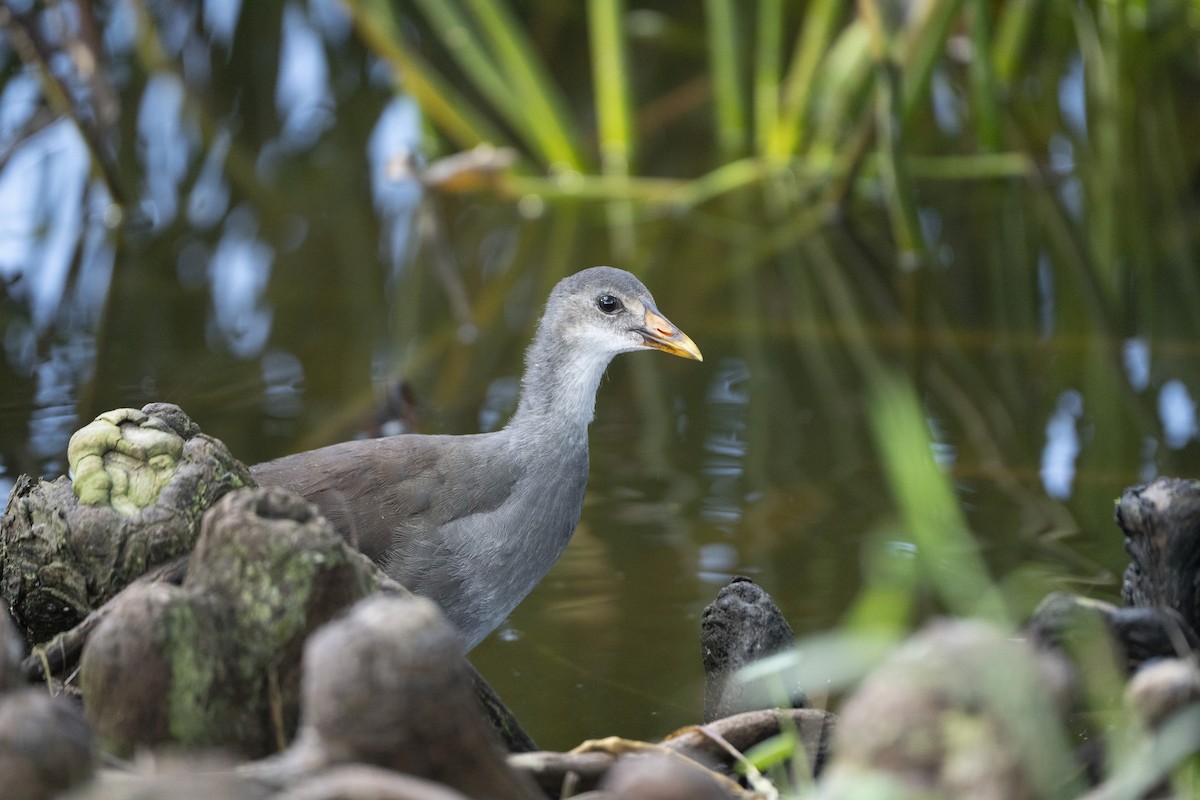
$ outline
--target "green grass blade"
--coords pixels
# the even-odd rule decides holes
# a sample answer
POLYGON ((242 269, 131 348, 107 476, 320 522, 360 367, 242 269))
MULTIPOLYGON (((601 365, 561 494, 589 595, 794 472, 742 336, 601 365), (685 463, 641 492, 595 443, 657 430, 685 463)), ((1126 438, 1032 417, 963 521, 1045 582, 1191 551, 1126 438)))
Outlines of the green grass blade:
POLYGON ((1024 152, 994 152, 971 155, 909 156, 905 158, 906 169, 911 176, 926 180, 961 181, 1018 178, 1031 178, 1035 173, 1035 165, 1032 158, 1024 152))
POLYGON ((962 4, 962 0, 939 0, 926 6, 926 13, 904 30, 903 51, 900 58, 903 77, 900 111, 901 126, 905 124, 911 117, 918 105, 928 100, 931 76, 935 67, 944 57, 947 40, 962 4))
POLYGON ((414 99, 431 122, 459 147, 468 148, 484 142, 500 145, 512 145, 511 140, 488 121, 473 105, 433 68, 406 48, 392 9, 386 0, 345 0, 345 5, 361 38, 370 50, 391 65, 403 90, 414 99))
POLYGON ((898 262, 902 269, 910 270, 918 264, 925 250, 923 237, 917 216, 912 184, 909 179, 903 149, 904 136, 901 76, 892 62, 880 62, 876 69, 876 134, 878 146, 879 176, 887 202, 886 206, 896 244, 898 262))
POLYGON ((457 2, 445 0, 413 0, 430 25, 437 40, 445 46, 450 55, 479 92, 491 103, 493 107, 514 122, 524 118, 521 114, 515 112, 518 106, 518 100, 509 84, 503 80, 497 64, 480 39, 477 32, 457 2))
POLYGON ((909 631, 916 618, 919 579, 915 559, 892 546, 893 542, 903 536, 894 530, 882 529, 874 532, 864 545, 862 587, 853 604, 844 615, 845 630, 863 634, 874 634, 899 638, 909 631))
POLYGON ((555 165, 577 171, 585 171, 586 163, 571 131, 570 115, 565 100, 551 79, 545 66, 536 56, 536 50, 504 0, 470 0, 469 4, 506 80, 510 81, 521 112, 528 117, 530 129, 540 156, 551 166, 555 165))
POLYGON ((731 0, 706 0, 706 29, 716 117, 718 151, 723 162, 742 155, 747 151, 747 122, 742 100, 743 87, 741 51, 735 2, 731 0))
MULTIPOLYGON (((1026 48, 1034 20, 1041 4, 1040 0, 1012 0, 999 6, 997 25, 990 56, 997 82, 1002 89, 1008 89, 1024 63, 1026 48)), ((987 57, 988 53, 980 52, 977 57, 987 57)))
POLYGON ((1129 58, 1133 35, 1127 28, 1124 3, 1098 7, 1094 13, 1086 9, 1072 9, 1072 16, 1087 76, 1088 129, 1087 180, 1089 193, 1087 233, 1091 243, 1096 275, 1105 298, 1110 303, 1119 302, 1126 284, 1122 232, 1127 216, 1125 205, 1142 176, 1130 173, 1128 165, 1139 161, 1130 132, 1135 126, 1132 105, 1120 76, 1130 73, 1134 65, 1123 63, 1129 58))
POLYGON ((589 0, 588 8, 593 77, 602 169, 606 175, 627 175, 633 155, 632 128, 630 113, 631 106, 625 41, 621 28, 624 11, 624 0, 589 0))
POLYGON ((783 14, 783 0, 759 0, 756 24, 756 41, 754 71, 754 129, 756 148, 759 155, 771 155, 771 146, 778 124, 780 101, 780 71, 782 44, 783 14))
POLYGON ((835 28, 844 11, 846 0, 815 0, 807 7, 804 23, 783 84, 779 119, 768 149, 768 154, 775 157, 784 157, 803 145, 808 112, 817 71, 831 45, 835 28))
POLYGON ((979 143, 982 149, 988 152, 998 152, 1001 148, 998 101, 992 61, 988 53, 991 37, 988 17, 990 5, 983 0, 971 0, 967 9, 968 23, 972 45, 972 56, 969 66, 973 100, 972 107, 976 118, 979 143))
MULTIPOLYGON (((633 156, 630 86, 622 25, 624 10, 624 0, 588 0, 588 11, 595 103, 602 172, 607 177, 621 179, 628 177, 633 156)), ((636 247, 634 229, 635 212, 630 200, 619 200, 608 204, 606 208, 612 249, 618 260, 627 261, 633 258, 636 247)))
POLYGON ((989 576, 947 476, 933 460, 931 441, 923 412, 914 389, 908 382, 881 371, 874 379, 870 399, 871 422, 882 457, 886 476, 906 530, 917 547, 917 556, 923 574, 948 611, 961 616, 977 616, 1002 623, 1009 623, 1009 615, 1001 595, 989 576))
MULTIPOLYGON (((1189 758, 1194 760, 1200 751, 1200 704, 1192 704, 1170 717, 1158 728, 1148 733, 1115 773, 1090 796, 1100 800, 1136 800, 1147 796, 1171 778, 1172 772, 1180 768, 1189 758)), ((1194 785, 1186 788, 1196 791, 1194 785)), ((1175 796, 1189 796, 1181 793, 1175 796)))
POLYGON ((805 149, 806 155, 819 155, 834 160, 842 160, 850 149, 846 145, 861 122, 869 92, 872 73, 871 32, 859 17, 838 33, 821 63, 820 76, 813 85, 811 104, 812 119, 817 123, 810 142, 805 149))
POLYGON ((877 145, 879 175, 896 246, 899 265, 906 270, 915 267, 924 251, 923 242, 912 194, 911 184, 907 177, 903 155, 904 118, 908 91, 902 64, 897 59, 896 34, 889 25, 887 15, 878 0, 858 0, 859 14, 868 32, 868 44, 874 65, 875 135, 877 145))

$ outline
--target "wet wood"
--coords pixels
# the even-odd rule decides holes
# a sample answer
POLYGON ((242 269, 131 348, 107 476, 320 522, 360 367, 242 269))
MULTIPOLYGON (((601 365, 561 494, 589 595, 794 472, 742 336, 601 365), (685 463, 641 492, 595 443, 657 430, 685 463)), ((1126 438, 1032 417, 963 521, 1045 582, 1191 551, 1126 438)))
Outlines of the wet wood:
POLYGON ((286 753, 246 768, 243 773, 274 785, 300 786, 332 765, 367 764, 441 783, 472 797, 490 797, 499 800, 535 800, 539 795, 531 778, 506 765, 503 745, 480 709, 459 635, 432 601, 417 597, 373 597, 357 604, 348 615, 314 633, 305 648, 301 733, 286 753))
POLYGON ((836 730, 836 716, 822 709, 803 708, 799 709, 767 709, 740 713, 699 726, 688 726, 669 735, 662 743, 666 747, 682 752, 694 758, 719 761, 727 766, 733 764, 730 756, 713 736, 717 736, 736 750, 742 752, 785 731, 793 731, 799 734, 799 743, 808 759, 810 773, 815 776, 820 774, 831 752, 836 730))
POLYGON ((250 758, 277 751, 291 739, 299 713, 300 656, 308 634, 372 592, 373 576, 313 506, 283 489, 245 489, 225 494, 203 519, 202 530, 179 585, 161 580, 138 585, 123 593, 87 638, 80 663, 80 687, 88 717, 104 747, 121 755, 142 747, 171 743, 186 747, 219 747, 250 758))
POLYGON ((1109 637, 1112 648, 1112 656, 1131 675, 1145 663, 1155 659, 1182 656, 1194 651, 1197 645, 1196 635, 1180 613, 1173 608, 1153 606, 1141 607, 1121 607, 1107 602, 1061 593, 1051 593, 1037 608, 1026 626, 1027 633, 1043 645, 1070 651, 1072 637, 1087 636, 1089 630, 1103 631, 1109 637))
POLYGON ((116 608, 120 606, 122 594, 139 592, 142 586, 160 582, 176 585, 181 583, 186 572, 189 556, 185 556, 153 569, 135 580, 119 592, 113 599, 87 615, 81 622, 70 629, 57 634, 47 642, 35 645, 30 654, 21 661, 21 669, 26 679, 33 681, 61 681, 65 674, 75 669, 87 639, 95 629, 116 608))
POLYGON ((572 785, 576 791, 589 791, 600 787, 602 778, 624 756, 666 753, 685 758, 721 775, 733 775, 735 758, 728 748, 740 753, 787 730, 797 731, 812 774, 819 773, 830 754, 835 730, 835 717, 827 711, 814 709, 779 709, 746 712, 701 725, 683 727, 657 743, 647 743, 613 737, 584 743, 570 752, 534 752, 509 756, 509 764, 531 776, 545 792, 554 797, 558 797, 564 785, 572 785))
POLYGON ((1125 489, 1115 509, 1115 521, 1125 536, 1125 548, 1131 559, 1124 573, 1122 592, 1123 607, 1093 599, 1055 593, 1047 597, 1038 607, 1027 626, 1031 635, 1046 645, 1062 648, 1071 636, 1099 624, 1112 638, 1115 657, 1131 675, 1144 664, 1155 659, 1185 657, 1200 650, 1200 578, 1200 481, 1160 478, 1149 484, 1125 489))
POLYGON ((1196 630, 1200 629, 1200 582, 1196 579, 1200 568, 1200 481, 1160 478, 1145 486, 1130 488, 1123 493, 1115 513, 1116 522, 1125 535, 1125 547, 1132 560, 1125 572, 1122 593, 1125 604, 1132 607, 1169 608, 1178 612, 1187 625, 1194 645, 1196 630))
POLYGON ((50 800, 88 780, 94 769, 93 736, 76 703, 68 698, 50 696, 39 689, 30 688, 0 694, 0 795, 9 798, 21 798, 31 800, 50 800))
POLYGON ((11 491, 0 526, 0 590, 27 642, 37 644, 71 628, 149 570, 187 554, 194 546, 204 512, 222 495, 234 488, 254 485, 249 472, 220 441, 206 435, 176 406, 152 403, 141 410, 121 409, 105 413, 73 435, 69 452, 75 477, 46 482, 21 476, 11 491))
POLYGON ((705 676, 705 688, 703 718, 706 722, 740 712, 782 705, 800 708, 807 706, 807 697, 800 687, 752 685, 739 679, 738 671, 769 656, 793 648, 795 641, 791 627, 769 594, 746 577, 737 576, 720 590, 717 596, 704 610, 701 617, 701 650, 705 676))

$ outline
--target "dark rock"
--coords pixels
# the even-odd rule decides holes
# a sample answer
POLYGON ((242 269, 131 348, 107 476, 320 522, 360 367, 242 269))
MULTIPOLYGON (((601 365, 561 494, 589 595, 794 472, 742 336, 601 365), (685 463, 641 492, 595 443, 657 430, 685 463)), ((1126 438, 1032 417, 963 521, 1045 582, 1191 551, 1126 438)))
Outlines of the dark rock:
POLYGON ((1111 642, 1112 655, 1129 675, 1153 659, 1185 657, 1200 648, 1196 625, 1200 612, 1197 606, 1197 576, 1200 572, 1200 482, 1161 478, 1146 486, 1125 490, 1115 510, 1115 520, 1125 535, 1125 547, 1132 559, 1126 570, 1122 590, 1124 608, 1101 601, 1058 593, 1050 594, 1035 611, 1026 629, 1040 644, 1069 651, 1087 649, 1085 654, 1072 653, 1073 658, 1088 660, 1098 655, 1088 631, 1099 632, 1111 642))
POLYGON ((730 782, 687 758, 670 754, 624 755, 608 770, 600 784, 600 791, 624 800, 727 800, 743 796, 742 792, 733 793, 730 789, 736 789, 736 783, 731 787, 730 782))
POLYGON ((102 769, 90 784, 71 794, 69 800, 265 800, 273 795, 270 789, 236 773, 234 763, 217 753, 189 754, 159 752, 148 758, 140 758, 121 769, 102 769))
POLYGON ((705 675, 705 696, 703 718, 706 722, 740 712, 776 706, 806 707, 809 702, 800 687, 776 685, 749 685, 738 680, 735 675, 738 670, 764 658, 792 648, 795 642, 790 626, 768 593, 749 579, 741 576, 734 578, 703 611, 701 619, 701 649, 705 675))
POLYGON ((1064 737, 1055 738, 1063 726, 1062 715, 1069 701, 1062 660, 1047 658, 1009 632, 979 621, 936 621, 900 646, 862 683, 840 708, 837 749, 822 779, 821 798, 880 796, 886 787, 889 796, 901 798, 931 797, 1022 800, 1051 796, 1077 796, 1079 787, 1071 786, 1074 761, 1064 737))
POLYGON ((310 779, 299 783, 276 795, 274 800, 467 800, 467 796, 442 784, 376 767, 364 765, 351 765, 332 768, 310 779))
POLYGON ((1134 710, 1148 727, 1156 727, 1178 711, 1200 700, 1200 669, 1194 661, 1189 659, 1163 659, 1146 665, 1136 673, 1127 685, 1125 694, 1128 705, 1134 710))
POLYGON ((39 689, 30 688, 0 696, 0 793, 7 800, 48 800, 86 781, 93 772, 93 743, 91 734, 76 703, 61 697, 52 697, 39 689))
POLYGON ((22 665, 22 660, 24 653, 24 644, 6 608, 0 605, 0 694, 25 685, 25 681, 22 665))
POLYGON ((433 602, 419 597, 373 597, 356 604, 349 614, 312 634, 305 648, 301 732, 293 746, 279 757, 260 763, 254 773, 267 781, 294 786, 327 766, 359 763, 372 765, 443 783, 471 797, 539 798, 535 785, 506 766, 502 744, 485 720, 474 691, 461 639, 433 602))
POLYGON ((1125 573, 1122 593, 1125 605, 1137 607, 1168 607, 1178 611, 1192 631, 1200 630, 1200 543, 1200 481, 1160 478, 1148 485, 1126 489, 1118 503, 1115 513, 1116 522, 1125 534, 1125 547, 1132 560, 1125 573))
POLYGON ((1092 631, 1103 636, 1110 649, 1111 657, 1130 675, 1148 660, 1186 655, 1197 646, 1196 635, 1180 613, 1172 608, 1159 606, 1124 608, 1105 602, 1062 593, 1051 593, 1039 604, 1026 627, 1030 635, 1041 645, 1071 651, 1081 647, 1090 648, 1090 644, 1084 641, 1092 631))

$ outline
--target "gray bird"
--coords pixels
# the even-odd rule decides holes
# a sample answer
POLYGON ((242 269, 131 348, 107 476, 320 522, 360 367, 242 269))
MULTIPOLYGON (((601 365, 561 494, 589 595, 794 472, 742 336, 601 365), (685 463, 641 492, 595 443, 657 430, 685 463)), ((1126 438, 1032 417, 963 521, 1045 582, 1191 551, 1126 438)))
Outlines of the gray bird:
POLYGON ((649 291, 630 273, 611 267, 594 267, 565 278, 552 290, 533 341, 527 349, 519 403, 507 426, 496 432, 466 435, 405 435, 346 442, 252 466, 252 475, 261 484, 287 487, 316 503, 338 532, 409 590, 436 601, 471 649, 494 630, 547 573, 568 544, 579 519, 589 470, 587 428, 594 415, 595 394, 610 359, 623 352, 652 349, 699 361, 703 356, 692 340, 659 312, 649 291))

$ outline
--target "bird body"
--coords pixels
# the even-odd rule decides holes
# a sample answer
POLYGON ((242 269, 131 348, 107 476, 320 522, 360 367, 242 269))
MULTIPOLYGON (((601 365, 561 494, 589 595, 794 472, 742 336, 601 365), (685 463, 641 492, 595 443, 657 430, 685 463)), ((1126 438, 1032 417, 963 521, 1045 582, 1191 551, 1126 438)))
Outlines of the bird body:
POLYGON ((409 590, 436 601, 471 648, 497 627, 546 574, 568 544, 581 512, 588 473, 588 428, 600 379, 613 355, 649 347, 700 360, 700 353, 689 338, 659 314, 648 291, 629 273, 609 267, 596 267, 566 278, 554 288, 527 354, 520 399, 511 420, 501 431, 462 435, 403 435, 341 443, 251 467, 259 484, 286 486, 317 504, 340 533, 409 590))

